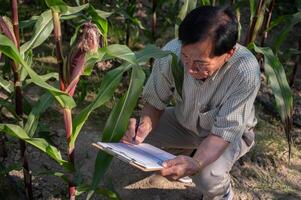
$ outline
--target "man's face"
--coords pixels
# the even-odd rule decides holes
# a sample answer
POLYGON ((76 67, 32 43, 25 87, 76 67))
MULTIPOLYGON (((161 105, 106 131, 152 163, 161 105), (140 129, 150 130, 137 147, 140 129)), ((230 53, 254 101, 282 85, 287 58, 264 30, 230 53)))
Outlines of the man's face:
POLYGON ((227 61, 232 55, 234 51, 234 49, 229 52, 224 54, 220 56, 216 56, 212 55, 212 43, 210 38, 206 39, 206 40, 199 42, 193 44, 183 45, 181 49, 181 59, 184 65, 187 69, 189 73, 193 78, 198 79, 206 79, 209 77, 227 62, 227 61))

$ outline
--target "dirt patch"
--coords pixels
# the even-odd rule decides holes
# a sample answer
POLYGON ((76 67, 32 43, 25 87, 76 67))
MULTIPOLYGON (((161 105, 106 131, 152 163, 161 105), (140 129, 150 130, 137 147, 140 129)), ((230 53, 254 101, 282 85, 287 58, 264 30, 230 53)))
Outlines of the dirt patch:
MULTIPOLYGON (((282 125, 277 117, 265 112, 261 104, 257 104, 257 116, 259 120, 256 131, 256 144, 248 154, 236 162, 231 172, 233 178, 232 182, 235 193, 235 199, 247 200, 250 199, 301 199, 301 146, 300 142, 301 133, 301 129, 296 127, 292 130, 296 143, 293 148, 291 161, 288 165, 287 154, 287 146, 282 125)), ((101 184, 116 191, 122 199, 127 200, 143 199, 144 200, 155 200, 166 199, 181 200, 200 199, 201 195, 199 188, 194 184, 185 184, 175 181, 170 181, 153 173, 149 173, 143 172, 117 159, 113 159, 111 166, 101 184)), ((55 171, 62 172, 62 168, 55 162, 29 144, 27 149, 30 168, 33 174, 33 191, 35 199, 67 199, 67 183, 60 178, 52 175, 55 171)), ((77 140, 75 157, 76 161, 77 178, 85 183, 91 183, 94 169, 94 163, 98 150, 90 144, 100 140, 104 122, 108 115, 108 108, 103 108, 93 114, 82 130, 77 140)), ((6 141, 7 157, 1 164, 0 199, 25 199, 23 188, 23 174, 20 165, 20 154, 18 141, 12 138, 8 137, 8 141, 6 141), (8 175, 3 175, 6 169, 8 175)), ((47 137, 62 153, 63 158, 66 159, 66 143, 62 115, 56 106, 52 106, 41 119, 42 124, 49 126, 47 137)), ((299 93, 295 93, 296 97, 295 105, 301 105, 301 100, 299 93)), ((35 93, 29 93, 29 97, 34 101, 35 93)), ((78 199, 85 199, 85 195, 81 195, 78 199)), ((107 199, 98 196, 93 199, 107 199)), ((295 106, 295 109, 300 110, 299 106, 295 106)), ((265 89, 264 93, 269 94, 265 89)))
MULTIPOLYGON (((301 199, 301 187, 299 183, 301 182, 301 155, 295 147, 293 150, 293 157, 290 164, 287 164, 287 155, 285 143, 279 124, 272 124, 261 119, 259 125, 257 132, 257 142, 254 148, 244 157, 235 164, 231 172, 234 181, 232 181, 236 195, 236 199, 301 199)), ((152 173, 143 172, 117 159, 114 159, 102 185, 112 186, 122 199, 140 200, 179 199, 200 199, 200 190, 193 184, 185 184, 178 182, 173 182, 152 173)), ((35 199, 63 199, 67 198, 67 184, 63 182, 60 178, 50 175, 51 171, 60 171, 61 167, 39 151, 28 145, 28 151, 30 166, 33 172, 33 179, 34 195, 35 199)), ((97 126, 97 119, 93 122, 89 122, 82 131, 77 141, 76 150, 76 168, 84 174, 80 175, 84 182, 91 182, 94 168, 94 161, 98 151, 90 144, 99 140, 101 131, 101 125, 97 126)), ((64 135, 64 129, 57 124, 58 119, 53 119, 51 123, 55 129, 51 139, 59 147, 65 146, 64 135)), ((10 138, 7 147, 10 151, 6 162, 6 166, 20 161, 19 151, 16 147, 18 143, 10 138)), ((22 180, 23 176, 21 170, 12 170, 9 174, 14 183, 17 192, 22 191, 22 180)), ((95 197, 95 199, 103 199, 100 197, 95 197)), ((13 197, 6 199, 16 199, 13 197)), ((63 147, 60 151, 64 152, 63 147)))

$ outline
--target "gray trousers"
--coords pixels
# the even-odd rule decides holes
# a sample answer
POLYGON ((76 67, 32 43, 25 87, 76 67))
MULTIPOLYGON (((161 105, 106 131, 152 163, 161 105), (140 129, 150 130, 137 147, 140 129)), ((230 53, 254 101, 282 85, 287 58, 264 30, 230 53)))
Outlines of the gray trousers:
MULTIPOLYGON (((231 178, 229 173, 235 161, 236 161, 242 156, 249 151, 253 144, 248 146, 242 138, 230 144, 221 156, 215 161, 209 165, 205 167, 202 171, 193 177, 192 177, 195 183, 203 193, 203 199, 210 199, 214 200, 225 199, 233 199, 233 193, 230 182, 231 178)), ((158 125, 155 130, 152 131, 146 139, 145 143, 146 142, 163 149, 180 149, 183 150, 176 153, 178 154, 187 154, 187 152, 191 152, 195 149, 200 145, 204 138, 200 138, 194 133, 181 126, 175 117, 173 108, 167 108, 161 117, 158 125)), ((253 132, 250 134, 254 134, 253 132)))

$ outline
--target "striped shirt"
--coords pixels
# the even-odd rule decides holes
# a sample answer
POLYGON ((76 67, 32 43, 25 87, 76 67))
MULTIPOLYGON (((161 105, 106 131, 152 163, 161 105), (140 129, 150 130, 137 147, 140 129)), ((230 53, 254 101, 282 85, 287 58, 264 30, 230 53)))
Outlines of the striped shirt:
MULTIPOLYGON (((143 95, 144 100, 154 107, 163 111, 173 96, 176 101, 175 108, 175 115, 180 124, 187 129, 201 137, 205 137, 210 133, 217 135, 223 138, 227 141, 232 142, 241 138, 244 131, 255 126, 257 121, 255 117, 254 102, 260 86, 260 70, 259 65, 254 55, 246 48, 236 43, 236 50, 233 56, 217 71, 204 81, 194 79, 184 67, 184 77, 182 89, 182 98, 177 94, 171 68, 171 56, 164 57, 155 61, 152 72, 144 88, 143 95)), ((178 39, 174 39, 164 46, 162 50, 168 50, 174 52, 180 59, 181 43, 178 39)))

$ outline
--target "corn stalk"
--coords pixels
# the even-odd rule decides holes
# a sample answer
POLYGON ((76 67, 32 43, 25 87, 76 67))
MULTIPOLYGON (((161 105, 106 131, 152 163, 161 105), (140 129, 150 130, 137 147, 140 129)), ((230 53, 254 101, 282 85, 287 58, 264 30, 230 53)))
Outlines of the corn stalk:
MULTIPOLYGON (((20 146, 20 151, 22 162, 24 178, 25 189, 27 198, 29 199, 33 199, 32 184, 32 180, 31 173, 30 171, 26 153, 26 145, 24 141, 23 140, 19 140, 20 146)), ((20 75, 18 71, 19 67, 19 66, 16 62, 12 61, 11 63, 13 71, 14 76, 15 96, 15 107, 16 113, 20 118, 21 119, 23 115, 23 97, 21 87, 22 87, 22 83, 20 80, 20 75)), ((18 12, 18 4, 17 0, 11 0, 11 6, 13 29, 14 34, 16 41, 16 46, 19 51, 20 48, 19 25, 18 12)))
MULTIPOLYGON (((56 48, 56 52, 57 64, 59 72, 59 76, 60 90, 64 92, 66 88, 65 83, 63 76, 64 68, 63 58, 62 51, 62 38, 61 31, 60 14, 56 10, 52 9, 53 22, 54 30, 54 35, 56 48)), ((66 134, 67 144, 67 154, 69 162, 74 166, 74 146, 70 146, 70 142, 72 131, 72 112, 70 108, 63 108, 64 121, 66 134)), ((71 173, 68 178, 68 182, 69 188, 68 187, 69 195, 69 199, 71 200, 75 199, 76 193, 76 188, 74 183, 73 182, 73 176, 71 173)))
POLYGON ((157 0, 152 0, 152 38, 154 42, 155 40, 156 29, 157 23, 157 17, 156 13, 157 5, 157 0))
POLYGON ((134 15, 134 13, 136 5, 136 0, 128 0, 127 5, 127 10, 126 10, 128 15, 130 16, 128 18, 127 16, 125 20, 126 28, 125 43, 128 47, 129 45, 131 34, 131 21, 130 17, 133 17, 134 15))
POLYGON ((272 14, 273 9, 275 4, 275 0, 271 0, 269 5, 265 13, 263 24, 262 26, 263 30, 262 32, 263 32, 261 40, 261 43, 260 43, 262 47, 265 46, 265 42, 268 36, 268 28, 270 25, 272 14))
MULTIPOLYGON (((71 96, 73 96, 78 82, 79 82, 80 77, 83 73, 86 60, 86 55, 96 53, 99 47, 100 39, 100 34, 96 26, 90 22, 88 22, 82 25, 82 29, 79 36, 78 36, 76 44, 72 47, 67 59, 66 63, 63 62, 62 47, 62 41, 60 22, 60 13, 56 9, 52 9, 53 22, 54 28, 54 32, 56 47, 56 52, 58 63, 60 82, 60 90, 67 92, 71 96)), ((71 142, 73 130, 72 109, 64 107, 63 109, 67 143, 67 154, 69 162, 70 162, 74 168, 75 158, 74 151, 75 149, 75 143, 71 142)), ((75 199, 76 195, 76 184, 74 180, 74 173, 70 174, 68 179, 69 189, 69 199, 75 199)))
MULTIPOLYGON (((248 31, 246 37, 245 41, 245 45, 247 45, 250 43, 255 41, 259 30, 261 27, 264 14, 265 10, 265 1, 263 0, 259 0, 258 4, 257 5, 256 11, 254 15, 251 13, 252 18, 251 19, 251 23, 250 23, 248 31)), ((250 7, 252 7, 254 3, 255 2, 252 0, 250 2, 250 7), (252 1, 253 3, 251 3, 252 1)))

